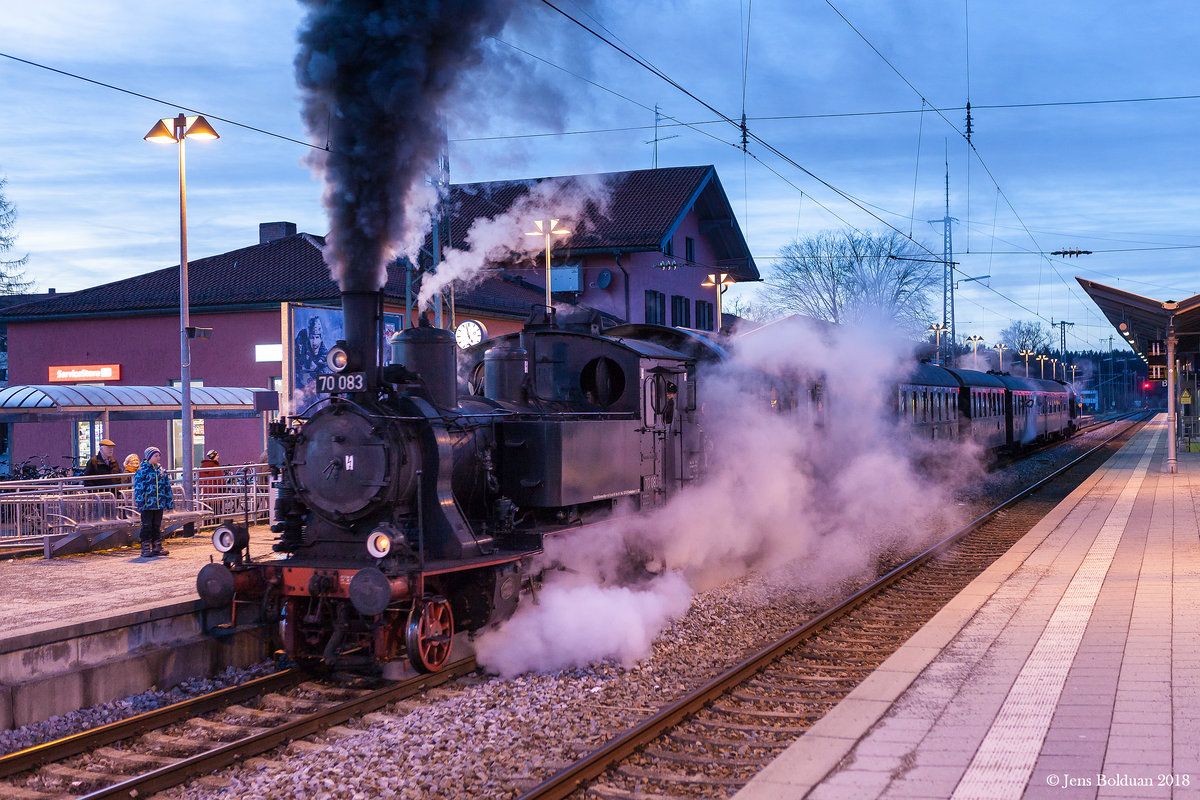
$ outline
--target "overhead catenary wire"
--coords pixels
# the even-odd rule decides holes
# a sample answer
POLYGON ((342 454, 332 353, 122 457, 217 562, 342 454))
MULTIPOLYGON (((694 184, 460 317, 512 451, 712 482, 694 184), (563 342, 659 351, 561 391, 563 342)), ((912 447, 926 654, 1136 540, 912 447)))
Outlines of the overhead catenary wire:
MULTIPOLYGON (((626 49, 607 39, 602 35, 585 24, 559 8, 550 0, 542 0, 543 4, 550 8, 607 45, 652 73, 718 116, 725 122, 744 131, 745 129, 736 122, 665 74, 664 72, 634 55, 626 49)), ((937 255, 921 242, 911 239, 901 230, 870 210, 866 205, 860 202, 844 191, 820 177, 763 139, 757 134, 750 133, 747 138, 752 140, 780 159, 807 175, 854 205, 932 256, 937 255)), ((989 291, 1042 320, 1051 323, 1050 319, 998 291, 993 287, 988 286, 989 291)), ((1036 240, 1029 231, 1006 196, 1005 197, 1006 203, 1021 223, 1023 228, 1037 247, 1040 254, 1041 249, 1036 240)), ((1003 191, 980 156, 980 161, 1003 197, 1003 191)), ((835 214, 833 215, 850 227, 857 230, 857 227, 845 222, 841 217, 835 214)), ((747 150, 747 153, 766 166, 762 160, 747 150)), ((770 170, 778 176, 784 178, 776 170, 770 170)), ((907 79, 901 75, 902 79, 911 86, 907 79)), ((876 48, 867 41, 869 45, 878 52, 876 48)), ((791 185, 799 191, 799 188, 787 181, 791 185)), ((1039 262, 1044 261, 1048 257, 1044 257, 1039 262)), ((912 87, 919 96, 919 91, 912 87)))

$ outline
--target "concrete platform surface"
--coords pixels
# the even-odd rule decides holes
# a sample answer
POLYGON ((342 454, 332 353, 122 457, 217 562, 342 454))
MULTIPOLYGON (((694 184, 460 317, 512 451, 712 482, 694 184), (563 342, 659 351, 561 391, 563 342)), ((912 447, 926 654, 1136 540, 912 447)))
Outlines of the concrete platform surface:
MULTIPOLYGON (((174 537, 164 541, 170 555, 159 558, 142 558, 138 546, 45 560, 37 557, 0 560, 0 594, 5 612, 0 616, 0 640, 179 602, 198 600, 195 581, 200 568, 218 555, 212 544, 210 531, 202 531, 191 537, 174 537)), ((251 527, 250 553, 256 558, 269 553, 275 537, 265 524, 251 527)))
POLYGON ((966 588, 860 686, 736 795, 736 800, 779 800, 783 798, 1176 798, 1200 796, 1200 454, 1179 453, 1178 474, 1164 474, 1167 444, 1165 415, 1159 415, 999 560, 966 588))

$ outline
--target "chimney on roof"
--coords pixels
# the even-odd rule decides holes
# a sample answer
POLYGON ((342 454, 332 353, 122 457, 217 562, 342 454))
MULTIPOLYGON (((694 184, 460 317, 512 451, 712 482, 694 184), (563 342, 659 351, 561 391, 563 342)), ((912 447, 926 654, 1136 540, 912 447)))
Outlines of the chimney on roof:
POLYGON ((51 295, 55 295, 56 293, 56 289, 52 287, 48 289, 48 294, 51 295))
POLYGON ((265 244, 283 238, 297 234, 296 224, 291 222, 268 222, 259 224, 260 238, 260 244, 265 244))

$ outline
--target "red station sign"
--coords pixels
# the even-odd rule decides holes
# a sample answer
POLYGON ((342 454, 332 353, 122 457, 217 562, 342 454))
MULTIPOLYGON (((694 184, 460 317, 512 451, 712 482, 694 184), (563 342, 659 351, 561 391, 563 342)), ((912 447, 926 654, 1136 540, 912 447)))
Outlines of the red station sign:
POLYGON ((100 365, 82 365, 50 366, 48 380, 52 383, 66 382, 115 381, 120 380, 120 364, 102 364, 100 365))

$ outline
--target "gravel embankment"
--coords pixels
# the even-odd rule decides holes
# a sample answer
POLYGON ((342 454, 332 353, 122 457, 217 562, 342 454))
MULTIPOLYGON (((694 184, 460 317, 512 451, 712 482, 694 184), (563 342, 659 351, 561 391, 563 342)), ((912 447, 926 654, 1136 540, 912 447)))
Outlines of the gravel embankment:
MULTIPOLYGON (((659 706, 727 668, 792 629, 866 578, 854 579, 820 593, 790 571, 752 576, 695 595, 689 611, 658 637, 650 657, 629 668, 609 663, 545 674, 529 674, 510 679, 475 676, 413 702, 400 704, 317 739, 324 750, 280 751, 158 796, 191 800, 214 798, 318 798, 407 798, 433 800, 516 797, 554 771, 655 712, 659 706)), ((1063 447, 989 475, 958 499, 965 519, 976 517, 1026 484, 1080 454, 1102 437, 1100 433, 1084 434, 1063 447)), ((127 715, 132 708, 164 694, 155 692, 47 721, 63 731, 80 729, 83 717, 106 721, 105 714, 127 715)), ((30 728, 0 734, 0 747, 11 741, 33 743, 45 732, 28 733, 30 728)))

